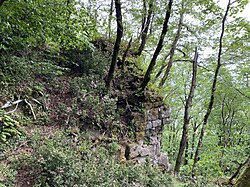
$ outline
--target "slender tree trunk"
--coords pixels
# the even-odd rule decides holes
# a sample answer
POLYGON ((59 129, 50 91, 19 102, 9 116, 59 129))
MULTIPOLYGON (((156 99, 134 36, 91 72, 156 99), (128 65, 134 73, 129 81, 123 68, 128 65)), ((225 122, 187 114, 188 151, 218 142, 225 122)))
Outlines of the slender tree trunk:
POLYGON ((163 42, 168 29, 168 25, 171 12, 171 11, 173 0, 169 0, 167 11, 166 13, 164 22, 163 27, 159 41, 156 49, 154 53, 153 58, 152 58, 148 68, 141 85, 141 90, 144 90, 149 82, 150 80, 150 76, 156 63, 157 58, 163 46, 163 42))
POLYGON ((147 15, 147 11, 146 0, 143 0, 143 11, 142 16, 143 14, 142 19, 142 20, 141 33, 142 33, 145 27, 147 15))
POLYGON ((112 20, 113 8, 114 1, 112 0, 111 0, 110 9, 109 15, 108 26, 108 37, 110 40, 111 36, 111 24, 112 20))
POLYGON ((150 26, 151 16, 152 18, 153 6, 153 0, 150 0, 149 4, 148 13, 147 17, 146 24, 144 24, 144 28, 142 28, 141 41, 141 43, 136 54, 136 55, 140 56, 145 46, 148 32, 150 26))
POLYGON ((0 8, 2 6, 5 0, 0 0, 0 8))
POLYGON ((242 174, 238 179, 235 185, 237 187, 245 187, 249 185, 250 184, 249 180, 250 176, 250 156, 249 156, 244 163, 240 164, 236 171, 229 180, 229 183, 233 184, 232 183, 233 179, 235 179, 240 173, 240 172, 245 165, 246 165, 246 169, 245 170, 242 174))
POLYGON ((117 35, 116 40, 113 51, 112 59, 108 75, 106 83, 106 87, 109 89, 110 89, 112 78, 113 80, 113 75, 115 70, 117 59, 120 47, 121 40, 123 33, 122 17, 121 10, 121 4, 120 0, 115 0, 116 13, 117 25, 117 35))
MULTIPOLYGON (((171 46, 171 48, 169 52, 164 59, 164 63, 168 57, 169 55, 170 57, 170 58, 168 62, 166 71, 165 71, 164 75, 159 84, 159 87, 162 87, 166 81, 166 79, 167 79, 173 63, 173 59, 175 52, 178 41, 180 37, 184 15, 184 0, 182 2, 182 7, 179 20, 177 32, 173 42, 171 46)), ((162 65, 158 73, 157 74, 155 79, 158 79, 162 73, 166 66, 165 64, 163 65, 162 65)))
POLYGON ((198 62, 198 55, 197 48, 196 46, 195 53, 193 63, 193 69, 192 82, 190 87, 190 91, 187 99, 186 100, 184 117, 184 121, 182 134, 182 138, 181 138, 179 150, 174 169, 175 175, 178 175, 179 173, 180 168, 183 154, 186 146, 188 137, 188 133, 190 117, 190 113, 192 104, 192 100, 194 96, 194 92, 196 87, 197 66, 198 62))
POLYGON ((225 22, 230 8, 231 2, 231 0, 229 0, 227 6, 226 11, 223 18, 222 23, 222 29, 220 38, 219 43, 219 49, 217 61, 217 65, 214 76, 211 91, 211 95, 208 108, 206 113, 204 116, 201 131, 198 143, 195 154, 192 169, 192 177, 194 178, 196 175, 196 168, 200 152, 201 146, 202 148, 203 140, 204 136, 206 127, 208 120, 209 117, 213 107, 215 94, 217 83, 217 79, 221 65, 222 46, 222 41, 225 29, 225 22))
POLYGON ((196 132, 200 125, 201 124, 197 125, 197 122, 194 122, 192 125, 193 132, 192 133, 192 137, 191 150, 192 150, 190 155, 190 159, 193 159, 193 151, 195 146, 193 145, 195 144, 196 132))
POLYGON ((150 25, 150 30, 149 34, 150 36, 153 32, 153 25, 155 17, 155 14, 153 13, 150 25))
POLYGON ((193 130, 192 134, 192 138, 191 149, 192 150, 190 155, 190 159, 194 158, 193 157, 193 153, 195 140, 196 131, 193 130))
POLYGON ((188 165, 188 156, 189 150, 188 152, 189 146, 189 138, 188 136, 186 143, 185 152, 184 165, 188 165))

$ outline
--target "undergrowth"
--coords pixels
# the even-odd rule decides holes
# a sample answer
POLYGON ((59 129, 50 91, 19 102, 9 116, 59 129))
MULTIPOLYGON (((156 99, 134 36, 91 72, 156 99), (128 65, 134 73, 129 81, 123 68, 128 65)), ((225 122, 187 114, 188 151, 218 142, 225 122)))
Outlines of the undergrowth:
MULTIPOLYGON (((58 131, 51 137, 44 137, 40 135, 36 135, 32 138, 31 143, 34 153, 32 156, 26 156, 12 162, 12 168, 26 168, 29 172, 30 177, 33 177, 37 180, 34 186, 39 186, 43 187, 48 186, 94 186, 101 186, 105 187, 116 186, 116 187, 123 186, 148 186, 152 187, 165 186, 171 186, 171 179, 169 175, 162 172, 149 164, 141 165, 127 164, 123 164, 118 161, 114 153, 119 149, 119 145, 116 143, 94 145, 86 139, 82 138, 76 143, 65 133, 58 131)), ((80 136, 84 138, 84 134, 80 136)), ((6 186, 11 186, 7 184, 6 186)))

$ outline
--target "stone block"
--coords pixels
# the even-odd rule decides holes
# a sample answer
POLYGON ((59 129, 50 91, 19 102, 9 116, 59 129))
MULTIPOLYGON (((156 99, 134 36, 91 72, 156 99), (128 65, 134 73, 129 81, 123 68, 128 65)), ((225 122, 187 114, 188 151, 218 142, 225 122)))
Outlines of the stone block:
POLYGON ((152 107, 154 108, 158 108, 162 106, 163 104, 163 102, 161 101, 157 101, 153 103, 152 107))
POLYGON ((152 110, 151 108, 151 112, 150 110, 152 117, 151 115, 152 120, 157 120, 158 118, 158 108, 153 108, 152 110))
POLYGON ((128 145, 127 145, 126 149, 126 153, 127 155, 125 156, 129 159, 132 159, 138 157, 139 155, 139 154, 141 147, 137 145, 139 144, 130 144, 128 145))
POLYGON ((146 137, 150 137, 150 130, 148 129, 145 130, 145 135, 146 137))
POLYGON ((153 127, 155 128, 161 126, 162 126, 162 120, 158 119, 154 121, 153 122, 153 127))
POLYGON ((157 164, 161 166, 168 167, 169 165, 169 163, 167 155, 165 153, 161 153, 156 159, 157 159, 157 164))
POLYGON ((149 148, 150 147, 145 147, 144 149, 143 146, 140 150, 140 154, 139 152, 140 156, 144 157, 145 156, 149 156, 151 151, 149 148))
POLYGON ((151 129, 153 126, 152 122, 150 121, 148 121, 146 126, 146 130, 151 129))
POLYGON ((147 157, 139 157, 135 159, 138 164, 145 164, 147 160, 147 157))
POLYGON ((159 143, 158 138, 157 136, 153 136, 151 137, 150 138, 150 144, 153 144, 151 145, 157 144, 158 141, 159 143))

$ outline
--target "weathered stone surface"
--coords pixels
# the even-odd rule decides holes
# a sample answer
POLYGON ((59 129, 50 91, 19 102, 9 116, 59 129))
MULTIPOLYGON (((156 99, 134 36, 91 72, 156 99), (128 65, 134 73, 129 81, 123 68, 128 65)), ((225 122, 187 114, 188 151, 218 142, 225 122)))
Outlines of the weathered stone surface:
POLYGON ((158 118, 158 108, 154 108, 152 109, 151 110, 151 119, 153 120, 157 120, 158 118))
POLYGON ((136 141, 139 142, 144 139, 145 135, 145 131, 139 131, 141 132, 137 132, 136 135, 136 141))
POLYGON ((144 156, 142 157, 147 156, 149 156, 152 151, 151 149, 150 151, 150 147, 143 148, 143 146, 140 150, 140 156, 144 156))
POLYGON ((166 167, 169 163, 167 155, 163 153, 162 153, 158 156, 160 157, 155 158, 157 159, 157 164, 163 166, 165 166, 166 167))
POLYGON ((126 151, 128 155, 126 156, 130 159, 131 159, 135 158, 139 156, 140 148, 141 147, 137 145, 139 144, 129 144, 131 145, 127 145, 127 151, 126 151))
POLYGON ((163 102, 161 101, 156 101, 158 102, 154 102, 152 106, 154 108, 158 108, 162 106, 163 104, 163 102))
POLYGON ((138 164, 142 164, 146 163, 147 159, 147 157, 139 157, 135 159, 138 164))
POLYGON ((159 126, 162 126, 162 120, 160 119, 158 119, 152 122, 153 124, 154 129, 155 128, 159 126))
POLYGON ((145 130, 151 129, 153 126, 152 122, 150 120, 148 123, 147 121, 146 129, 145 130))
POLYGON ((145 113, 136 112, 132 112, 131 114, 135 127, 135 136, 137 143, 132 144, 128 145, 125 153, 127 159, 133 162, 136 162, 141 164, 146 162, 147 159, 150 163, 159 165, 165 169, 169 170, 170 166, 171 166, 168 161, 168 158, 166 154, 160 152, 160 141, 161 137, 164 127, 164 125, 170 122, 170 109, 165 107, 163 104, 163 101, 161 97, 149 96, 144 99, 145 113))

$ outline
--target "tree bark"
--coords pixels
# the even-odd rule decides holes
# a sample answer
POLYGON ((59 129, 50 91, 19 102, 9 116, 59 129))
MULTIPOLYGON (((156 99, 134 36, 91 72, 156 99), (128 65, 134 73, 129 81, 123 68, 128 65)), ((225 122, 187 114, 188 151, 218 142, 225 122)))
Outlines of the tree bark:
POLYGON ((143 14, 142 21, 141 32, 142 34, 144 27, 145 29, 145 25, 147 16, 147 11, 146 0, 143 0, 143 14))
POLYGON ((142 29, 141 39, 141 43, 136 54, 134 54, 140 56, 145 46, 148 32, 150 26, 151 16, 152 18, 153 6, 153 0, 150 0, 149 4, 148 13, 147 19, 146 21, 146 25, 144 22, 143 26, 144 26, 142 29))
MULTIPOLYGON (((159 84, 159 87, 162 87, 165 83, 167 79, 171 69, 173 63, 173 59, 175 52, 178 41, 180 37, 181 29, 182 31, 182 26, 184 15, 184 0, 183 0, 181 5, 182 7, 180 16, 178 26, 177 32, 173 42, 171 46, 171 48, 169 52, 166 56, 164 60, 164 63, 168 57, 169 55, 170 57, 170 58, 168 62, 166 71, 165 71, 164 75, 159 84)), ((157 74, 155 79, 158 79, 159 77, 162 73, 166 66, 167 65, 162 65, 162 66, 158 73, 157 74)))
POLYGON ((123 33, 122 17, 121 8, 121 4, 120 0, 115 0, 116 13, 117 25, 117 35, 116 40, 113 51, 112 59, 108 75, 106 83, 106 87, 109 89, 110 89, 112 78, 113 80, 113 75, 115 70, 117 59, 120 47, 121 40, 123 33))
POLYGON ((209 117, 213 107, 214 102, 215 94, 217 83, 217 79, 221 65, 222 46, 222 40, 224 35, 225 27, 225 22, 230 8, 231 2, 231 0, 229 0, 227 6, 226 11, 223 17, 222 24, 222 29, 219 42, 219 49, 217 61, 217 65, 214 76, 211 90, 211 94, 208 108, 207 109, 206 113, 204 116, 201 131, 199 138, 198 144, 196 148, 193 165, 192 168, 192 178, 195 178, 196 174, 196 166, 199 158, 200 150, 202 146, 206 127, 208 120, 209 117))
POLYGON ((175 165, 174 171, 175 175, 178 175, 179 173, 182 160, 182 158, 187 142, 188 137, 188 133, 190 117, 190 112, 192 104, 192 100, 194 96, 194 92, 196 87, 197 66, 198 62, 198 55, 197 48, 196 46, 195 53, 193 63, 193 70, 192 81, 189 94, 187 99, 186 100, 184 116, 184 121, 182 134, 182 138, 181 138, 179 150, 175 165))
POLYGON ((145 75, 142 82, 141 87, 140 85, 142 92, 145 89, 150 80, 150 76, 156 63, 157 58, 163 46, 163 42, 168 29, 168 25, 170 16, 171 15, 171 11, 173 0, 169 0, 167 11, 166 13, 164 22, 163 27, 159 41, 156 49, 150 63, 145 75))
POLYGON ((248 185, 245 182, 249 181, 250 175, 250 156, 249 156, 244 163, 240 164, 236 171, 229 180, 229 183, 233 184, 232 183, 233 179, 237 177, 240 173, 240 172, 245 165, 246 165, 246 169, 245 170, 242 174, 238 179, 235 185, 237 187, 244 187, 248 186, 250 183, 250 182, 248 182, 248 185))
POLYGON ((6 0, 0 0, 0 8, 2 6, 5 1, 6 0))
POLYGON ((110 40, 111 36, 111 24, 112 20, 113 8, 113 4, 114 4, 113 0, 111 0, 110 9, 109 15, 108 26, 108 37, 110 40))

